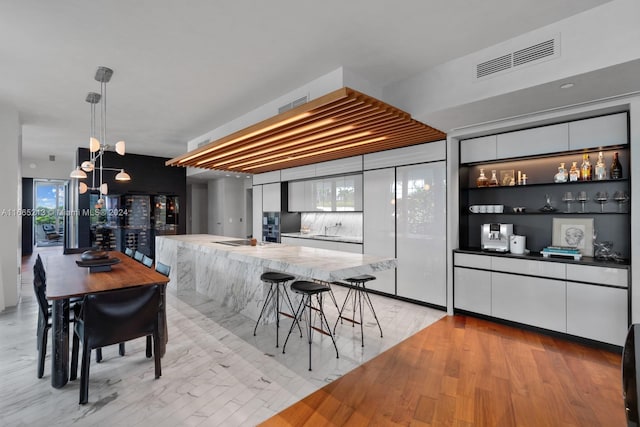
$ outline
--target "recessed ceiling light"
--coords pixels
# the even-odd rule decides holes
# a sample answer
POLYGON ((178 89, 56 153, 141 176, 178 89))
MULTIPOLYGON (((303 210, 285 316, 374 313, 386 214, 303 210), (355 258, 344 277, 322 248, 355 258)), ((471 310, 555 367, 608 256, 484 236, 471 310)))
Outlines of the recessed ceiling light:
POLYGON ((566 83, 560 86, 561 89, 566 89, 571 88, 575 85, 572 83, 566 83))

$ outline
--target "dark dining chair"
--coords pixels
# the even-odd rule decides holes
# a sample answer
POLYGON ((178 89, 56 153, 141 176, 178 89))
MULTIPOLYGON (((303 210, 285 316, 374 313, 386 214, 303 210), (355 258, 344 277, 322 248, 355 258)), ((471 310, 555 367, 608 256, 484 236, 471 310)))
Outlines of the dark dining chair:
POLYGON ((143 255, 143 258, 141 262, 146 266, 150 268, 153 266, 154 259, 146 255, 143 255))
POLYGON ((134 255, 134 250, 132 248, 126 247, 124 252, 126 256, 133 257, 134 255))
POLYGON ((159 327, 161 306, 161 285, 150 285, 116 290, 86 295, 74 329, 70 380, 77 379, 77 372, 79 344, 82 343, 82 356, 79 401, 80 405, 87 403, 88 399, 90 360, 91 350, 94 349, 151 335, 153 339, 155 372, 156 379, 161 376, 160 352, 157 350, 160 339, 159 327))
MULTIPOLYGON (((37 377, 42 378, 44 374, 44 366, 46 355, 48 336, 48 332, 51 327, 51 316, 52 310, 51 305, 46 298, 46 273, 40 256, 38 253, 33 269, 34 278, 33 283, 34 291, 38 305, 37 343, 38 357, 37 377)), ((71 313, 74 313, 80 305, 79 299, 72 299, 70 302, 71 313)), ((74 322, 76 316, 70 316, 70 322, 74 322)))
POLYGON ((137 250, 136 250, 133 257, 136 261, 142 262, 143 258, 144 258, 144 254, 141 252, 137 250))
POLYGON ((622 384, 623 398, 627 423, 628 427, 638 427, 640 423, 639 403, 640 399, 639 391, 640 373, 638 369, 638 358, 640 358, 640 352, 636 345, 636 340, 640 339, 635 333, 640 329, 640 324, 632 324, 628 330, 623 349, 622 358, 622 384))
POLYGON ((161 262, 156 262, 156 271, 160 273, 167 277, 169 277, 171 268, 170 266, 165 264, 161 262))

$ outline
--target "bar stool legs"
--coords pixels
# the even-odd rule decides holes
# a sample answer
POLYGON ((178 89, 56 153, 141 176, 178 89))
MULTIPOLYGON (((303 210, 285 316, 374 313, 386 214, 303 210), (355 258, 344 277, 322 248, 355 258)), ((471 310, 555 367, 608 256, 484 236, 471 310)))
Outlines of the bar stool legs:
MULTIPOLYGON (((336 358, 339 358, 337 346, 329 324, 323 309, 323 292, 330 292, 330 288, 327 284, 305 281, 296 281, 291 286, 292 291, 302 295, 302 298, 295 314, 296 320, 299 326, 299 322, 305 314, 307 326, 306 329, 309 348, 309 371, 312 371, 312 344, 313 330, 330 337, 336 352, 336 358), (320 328, 314 326, 313 317, 314 310, 320 319, 320 328), (317 306, 313 307, 313 296, 316 295, 316 300, 317 306)), ((292 324, 287 335, 283 348, 283 354, 284 354, 289 337, 293 329, 294 325, 292 324)))
MULTIPOLYGON (((282 273, 274 272, 266 272, 261 275, 261 280, 270 284, 270 286, 262 308, 254 329, 254 336, 256 336, 257 328, 266 310, 270 303, 273 304, 272 300, 275 300, 276 326, 276 348, 279 348, 279 334, 280 314, 294 319, 294 323, 297 323, 293 314, 294 312, 294 308, 291 300, 286 288, 286 282, 294 279, 294 276, 282 273), (281 303, 282 297, 280 289, 283 285, 283 292, 285 299, 285 301, 289 308, 291 313, 281 311, 281 303)), ((302 331, 300 325, 298 324, 301 338, 302 336, 302 331)))
POLYGON ((339 311, 338 318, 334 326, 333 331, 335 333, 338 322, 343 319, 352 323, 352 328, 356 324, 360 324, 361 334, 361 344, 364 348, 363 314, 363 300, 370 309, 374 317, 380 331, 380 336, 383 337, 382 329, 369 295, 366 289, 365 283, 371 280, 375 280, 375 277, 370 275, 362 275, 346 279, 346 281, 354 286, 349 288, 342 307, 339 311), (348 318, 343 315, 346 306, 350 298, 352 303, 352 312, 353 318, 348 318), (356 310, 358 310, 359 320, 356 320, 356 310))

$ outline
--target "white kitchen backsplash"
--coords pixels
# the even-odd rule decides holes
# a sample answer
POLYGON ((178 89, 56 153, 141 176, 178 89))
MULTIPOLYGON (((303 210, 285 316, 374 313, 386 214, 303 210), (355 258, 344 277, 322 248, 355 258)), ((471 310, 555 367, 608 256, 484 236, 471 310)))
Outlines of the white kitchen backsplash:
POLYGON ((323 212, 319 213, 313 212, 301 213, 301 229, 309 228, 309 234, 326 234, 361 239, 363 235, 363 228, 362 212, 323 212))

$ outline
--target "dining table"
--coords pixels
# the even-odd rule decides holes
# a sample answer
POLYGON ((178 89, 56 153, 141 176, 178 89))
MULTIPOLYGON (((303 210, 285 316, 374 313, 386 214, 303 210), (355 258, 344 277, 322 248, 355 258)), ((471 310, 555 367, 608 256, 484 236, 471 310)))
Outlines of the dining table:
POLYGON ((165 291, 169 278, 118 251, 108 251, 108 258, 113 259, 113 264, 110 271, 90 272, 89 267, 80 267, 76 261, 81 261, 81 254, 48 254, 42 257, 46 272, 46 297, 52 304, 51 378, 51 383, 54 388, 61 388, 69 381, 69 345, 70 299, 96 293, 139 286, 162 285, 162 306, 159 314, 161 339, 159 349, 153 349, 163 355, 165 351, 167 332, 166 324, 165 299, 165 291))

